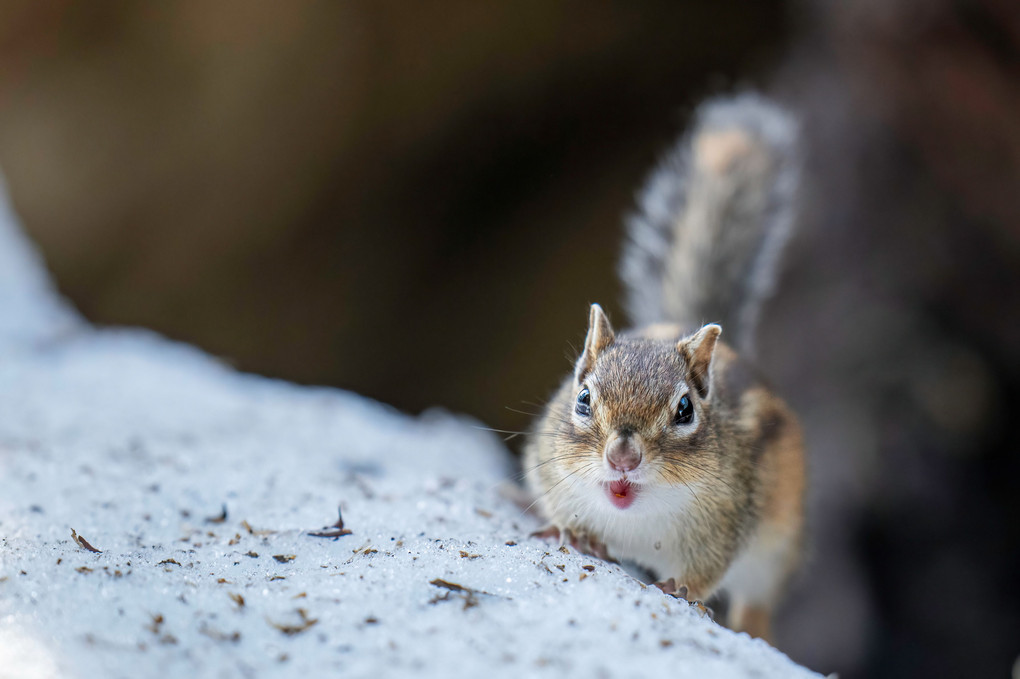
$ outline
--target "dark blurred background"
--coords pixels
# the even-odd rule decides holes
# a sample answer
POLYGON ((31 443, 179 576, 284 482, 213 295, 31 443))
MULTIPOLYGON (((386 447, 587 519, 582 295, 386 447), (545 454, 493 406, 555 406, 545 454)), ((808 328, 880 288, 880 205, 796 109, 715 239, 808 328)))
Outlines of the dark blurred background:
POLYGON ((622 220, 643 177, 702 97, 752 85, 782 99, 804 119, 809 185, 779 293, 766 311, 760 352, 765 372, 805 418, 812 463, 811 558, 781 617, 778 643, 796 660, 843 677, 1008 676, 1020 650, 1020 546, 1017 409, 1020 404, 1020 3, 1004 0, 721 1, 475 2, 92 2, 5 0, 0 5, 0 162, 16 207, 66 295, 96 323, 142 325, 202 347, 251 372, 354 390, 413 412, 436 405, 470 413, 497 429, 523 429, 565 370, 583 335, 588 302, 601 301, 622 326, 615 267, 622 220))

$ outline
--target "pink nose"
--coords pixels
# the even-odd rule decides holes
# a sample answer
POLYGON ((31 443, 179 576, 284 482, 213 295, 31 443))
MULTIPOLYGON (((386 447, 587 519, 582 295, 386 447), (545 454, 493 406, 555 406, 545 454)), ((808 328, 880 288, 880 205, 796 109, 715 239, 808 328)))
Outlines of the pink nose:
POLYGON ((629 437, 621 437, 616 439, 611 443, 607 453, 607 461, 614 470, 622 472, 628 472, 633 470, 638 467, 641 461, 641 455, 640 451, 629 437))

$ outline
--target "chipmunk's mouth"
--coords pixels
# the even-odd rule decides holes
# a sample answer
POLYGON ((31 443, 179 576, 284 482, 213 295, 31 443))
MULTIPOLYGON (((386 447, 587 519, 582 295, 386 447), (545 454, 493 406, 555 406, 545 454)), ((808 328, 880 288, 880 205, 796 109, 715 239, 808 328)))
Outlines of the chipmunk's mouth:
POLYGON ((625 479, 622 479, 608 483, 604 486, 607 496, 612 504, 621 510, 626 509, 633 504, 638 492, 638 487, 625 479))

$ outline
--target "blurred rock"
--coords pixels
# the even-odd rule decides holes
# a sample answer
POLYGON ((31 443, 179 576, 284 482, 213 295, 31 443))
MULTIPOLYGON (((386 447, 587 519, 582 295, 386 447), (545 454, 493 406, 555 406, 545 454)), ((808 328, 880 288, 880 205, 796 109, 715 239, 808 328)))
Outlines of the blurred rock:
POLYGON ((1020 475, 1020 438, 1010 416, 1020 404, 1020 202, 1015 187, 1020 186, 1020 5, 990 1, 957 2, 812 2, 809 26, 779 78, 780 87, 804 114, 812 188, 786 281, 766 325, 764 355, 778 359, 770 368, 805 419, 813 458, 814 561, 790 607, 784 630, 791 655, 816 666, 838 668, 843 677, 986 676, 1006 674, 1018 651, 1016 630, 1020 628, 1020 530, 1010 518, 1020 514, 1016 480, 1020 475))
POLYGON ((0 12, 0 158, 28 232, 41 246, 63 290, 95 322, 143 325, 198 344, 248 370, 301 381, 341 385, 414 411, 439 403, 481 416, 498 427, 522 428, 530 418, 515 412, 553 389, 571 342, 583 336, 587 304, 596 299, 613 307, 618 293, 614 269, 620 221, 643 174, 679 128, 681 110, 719 76, 764 69, 783 34, 778 2, 597 3, 528 1, 485 4, 460 0, 440 3, 182 2, 148 5, 12 2, 0 12))

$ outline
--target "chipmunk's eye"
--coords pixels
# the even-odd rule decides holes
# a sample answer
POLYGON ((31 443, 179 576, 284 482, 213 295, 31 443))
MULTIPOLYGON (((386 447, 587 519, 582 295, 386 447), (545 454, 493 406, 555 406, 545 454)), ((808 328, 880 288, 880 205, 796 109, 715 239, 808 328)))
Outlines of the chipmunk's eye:
POLYGON ((589 389, 585 387, 581 389, 577 397, 575 407, 575 411, 580 415, 587 417, 591 415, 590 394, 589 389))
POLYGON ((685 394, 680 400, 674 423, 678 425, 688 424, 692 421, 694 414, 693 404, 689 396, 685 394))

